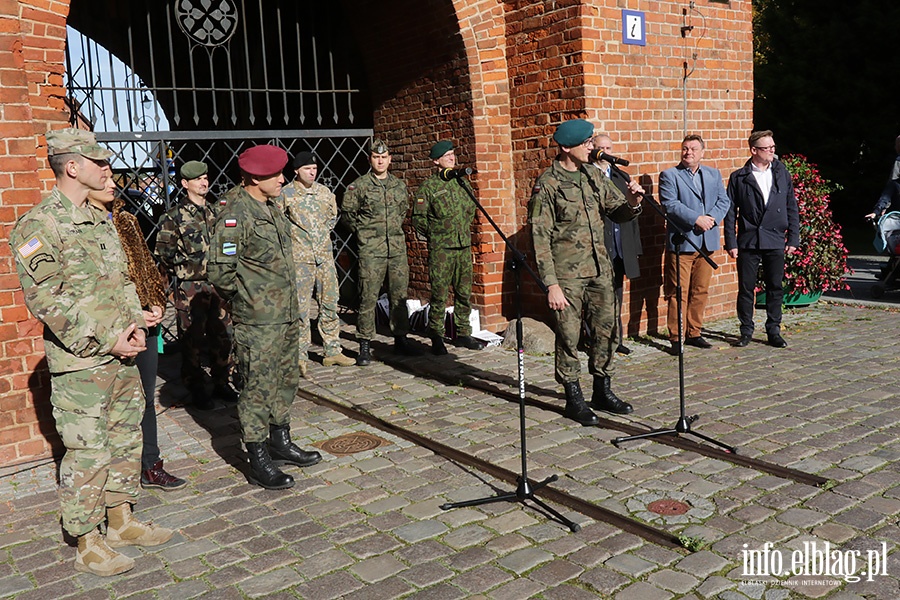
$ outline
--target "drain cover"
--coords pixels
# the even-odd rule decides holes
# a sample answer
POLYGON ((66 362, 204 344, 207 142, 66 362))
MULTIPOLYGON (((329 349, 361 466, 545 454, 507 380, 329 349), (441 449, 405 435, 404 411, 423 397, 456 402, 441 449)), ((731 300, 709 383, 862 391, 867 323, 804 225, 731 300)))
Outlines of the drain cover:
POLYGON ((369 450, 391 444, 389 441, 369 433, 363 432, 356 432, 342 435, 313 445, 331 454, 338 456, 344 456, 369 450))
POLYGON ((652 502, 647 505, 647 509, 652 512, 661 515, 682 515, 688 512, 691 507, 686 503, 671 499, 661 499, 652 502))

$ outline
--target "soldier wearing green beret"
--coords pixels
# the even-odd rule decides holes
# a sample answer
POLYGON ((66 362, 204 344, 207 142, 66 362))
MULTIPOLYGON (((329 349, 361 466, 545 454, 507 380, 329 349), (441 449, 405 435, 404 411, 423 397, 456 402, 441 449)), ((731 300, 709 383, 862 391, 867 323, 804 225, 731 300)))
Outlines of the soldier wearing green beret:
POLYGON ((173 292, 181 350, 181 376, 183 385, 188 389, 194 407, 201 410, 214 409, 213 399, 207 394, 204 382, 206 377, 201 358, 204 351, 209 354, 210 370, 214 385, 213 395, 229 403, 237 403, 237 394, 228 383, 234 367, 232 348, 232 322, 226 304, 208 280, 207 269, 211 230, 218 210, 217 204, 209 199, 208 165, 199 161, 187 161, 180 169, 182 187, 185 191, 185 196, 162 217, 154 251, 160 263, 176 283, 173 292))
POLYGON ((146 348, 146 326, 134 283, 130 281, 124 253, 116 229, 105 213, 91 209, 87 202, 89 192, 105 190, 111 152, 98 146, 94 134, 73 128, 47 133, 49 163, 57 182, 49 196, 19 219, 8 238, 28 309, 43 325, 43 339, 51 380, 51 401, 56 428, 66 450, 59 467, 59 491, 62 525, 77 541, 75 569, 107 577, 133 569, 134 560, 110 548, 130 545, 156 546, 170 540, 174 531, 134 520, 131 505, 138 499, 141 456, 141 422, 146 404, 134 358, 146 348), (106 536, 98 529, 106 521, 106 536))
POLYGON ((578 118, 558 125, 553 137, 559 148, 559 156, 536 182, 527 208, 539 275, 548 287, 548 302, 556 327, 555 377, 564 387, 566 399, 565 416, 585 425, 595 425, 600 421, 585 403, 579 379, 581 369, 577 348, 583 317, 587 319, 592 335, 588 369, 594 377, 591 407, 620 414, 631 413, 632 407, 614 394, 610 386, 614 351, 618 343, 612 268, 604 242, 603 216, 620 223, 629 221, 640 213, 644 190, 633 180, 627 186, 628 194, 624 195, 590 161, 589 155, 592 148, 593 125, 578 118))
POLYGON ((432 352, 436 355, 448 354, 443 339, 445 335, 445 309, 451 286, 453 290, 454 308, 453 317, 457 335, 455 342, 458 346, 481 351, 485 345, 471 336, 472 328, 470 323, 473 270, 471 244, 471 227, 476 215, 476 206, 464 188, 469 184, 461 179, 445 181, 438 174, 445 169, 453 169, 456 165, 456 156, 452 142, 444 140, 432 145, 430 157, 437 171, 422 183, 416 196, 411 220, 416 232, 427 240, 429 251, 429 272, 431 295, 428 323, 429 334, 432 340, 432 352))
POLYGON ((390 314, 390 326, 394 339, 395 352, 407 355, 419 355, 418 351, 412 347, 407 337, 409 326, 407 301, 409 271, 406 240, 403 224, 409 209, 409 196, 406 184, 388 171, 391 161, 391 155, 386 144, 381 139, 373 139, 369 146, 370 172, 358 178, 349 185, 343 199, 342 212, 344 220, 357 237, 359 253, 359 307, 357 333, 360 346, 356 365, 363 366, 371 364, 370 343, 375 334, 375 307, 380 290, 387 277, 390 314))

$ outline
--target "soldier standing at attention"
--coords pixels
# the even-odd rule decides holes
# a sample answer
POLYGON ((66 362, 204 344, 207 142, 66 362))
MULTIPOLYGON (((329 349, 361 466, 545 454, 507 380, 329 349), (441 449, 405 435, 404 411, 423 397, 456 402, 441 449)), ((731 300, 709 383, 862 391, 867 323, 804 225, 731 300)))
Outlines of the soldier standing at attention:
POLYGON ((297 273, 299 309, 301 317, 300 326, 299 369, 302 376, 306 378, 310 332, 309 309, 314 292, 318 303, 318 329, 323 341, 325 356, 323 360, 323 366, 351 366, 356 363, 353 359, 344 355, 340 341, 340 320, 337 313, 339 296, 339 286, 335 266, 331 234, 338 220, 337 207, 334 194, 325 186, 315 181, 318 169, 315 157, 309 152, 299 152, 292 162, 296 177, 293 183, 284 187, 285 214, 294 226, 290 228, 292 238, 293 258, 297 273))
POLYGON ((49 162, 57 181, 49 196, 19 219, 8 236, 28 308, 44 326, 43 338, 51 380, 51 402, 57 430, 66 449, 59 468, 59 491, 62 527, 77 540, 75 570, 109 577, 133 569, 134 560, 110 548, 131 545, 153 546, 168 542, 174 531, 134 520, 131 505, 138 499, 141 456, 141 421, 146 404, 134 358, 146 348, 146 326, 134 285, 128 278, 125 256, 112 221, 102 212, 91 209, 86 202, 90 191, 102 191, 106 185, 108 160, 112 153, 98 145, 92 133, 71 128, 47 133, 49 162), (97 528, 105 519, 108 525, 105 537, 97 528))
POLYGON ((277 468, 283 465, 310 466, 321 461, 320 453, 303 451, 290 441, 290 409, 299 385, 297 350, 299 343, 299 319, 296 274, 292 258, 290 224, 283 212, 282 171, 289 159, 283 149, 270 145, 259 145, 246 150, 237 157, 243 183, 224 194, 226 204, 219 212, 212 232, 209 265, 209 279, 223 298, 231 303, 237 360, 244 380, 237 407, 243 437, 249 456, 250 465, 249 482, 270 489, 284 489, 294 486, 294 479, 277 468))
POLYGON ((453 144, 449 141, 440 141, 431 148, 430 157, 438 171, 423 182, 418 191, 412 214, 412 223, 416 231, 427 240, 429 251, 429 274, 431 289, 430 309, 428 322, 429 334, 432 340, 432 352, 436 355, 446 355, 447 351, 443 340, 445 333, 445 311, 447 298, 452 285, 454 301, 454 319, 457 335, 455 345, 475 350, 483 349, 485 344, 471 337, 472 329, 470 322, 473 272, 471 244, 471 225, 475 218, 476 206, 462 186, 469 184, 461 180, 443 181, 439 175, 440 170, 453 168, 457 165, 453 144))
POLYGON ((208 349, 215 396, 229 403, 237 402, 237 393, 227 384, 234 366, 232 357, 231 320, 225 303, 207 279, 207 264, 210 245, 210 231, 216 215, 217 207, 207 201, 209 186, 207 164, 197 161, 189 161, 181 167, 181 184, 186 192, 185 197, 165 214, 161 220, 154 253, 170 276, 176 278, 173 299, 176 310, 182 357, 182 382, 191 394, 193 405, 200 410, 214 409, 214 402, 205 390, 201 356, 203 349, 208 349))
POLYGON ((596 425, 600 421, 585 403, 579 380, 581 368, 577 348, 583 315, 590 327, 592 337, 589 359, 589 371, 594 377, 591 407, 619 414, 632 413, 632 406, 618 398, 610 389, 614 351, 618 343, 615 309, 616 301, 612 278, 612 268, 604 243, 604 216, 622 224, 640 215, 644 189, 634 181, 627 183, 628 199, 589 160, 592 143, 593 126, 585 120, 575 119, 560 124, 552 137, 559 147, 559 156, 536 182, 527 208, 539 275, 548 287, 548 303, 555 321, 556 336, 555 353, 555 377, 564 387, 566 399, 565 416, 584 425, 596 425))
POLYGON ((375 307, 382 284, 387 276, 391 331, 394 337, 395 352, 411 356, 420 354, 410 343, 407 337, 409 330, 408 310, 406 305, 409 275, 406 238, 403 228, 403 222, 409 209, 409 197, 406 184, 388 171, 392 158, 387 146, 381 139, 374 139, 369 146, 370 172, 358 178, 348 187, 343 200, 342 210, 345 221, 358 238, 359 256, 359 309, 357 331, 360 346, 356 364, 362 367, 371 363, 370 343, 375 334, 375 307))

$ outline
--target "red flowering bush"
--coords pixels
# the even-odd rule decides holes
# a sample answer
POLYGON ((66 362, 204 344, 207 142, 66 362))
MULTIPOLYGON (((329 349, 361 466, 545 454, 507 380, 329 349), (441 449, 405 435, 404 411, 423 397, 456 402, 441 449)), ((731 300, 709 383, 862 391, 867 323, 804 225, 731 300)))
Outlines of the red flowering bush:
POLYGON ((843 242, 840 226, 833 221, 829 194, 841 187, 822 178, 816 167, 805 156, 793 154, 780 157, 791 174, 795 193, 799 206, 800 244, 796 252, 786 256, 784 283, 785 294, 802 294, 849 289, 844 277, 850 273, 846 259, 849 253, 843 242))

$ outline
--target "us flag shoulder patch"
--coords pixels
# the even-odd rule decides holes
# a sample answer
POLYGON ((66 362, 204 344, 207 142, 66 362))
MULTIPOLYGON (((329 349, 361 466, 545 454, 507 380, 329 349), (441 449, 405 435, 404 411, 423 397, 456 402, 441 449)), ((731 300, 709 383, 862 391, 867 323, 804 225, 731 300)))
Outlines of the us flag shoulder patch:
POLYGON ((224 223, 226 228, 227 227, 236 227, 237 225, 237 219, 225 219, 224 223))
POLYGON ((42 248, 43 244, 37 236, 34 236, 16 249, 22 258, 27 258, 42 248))

